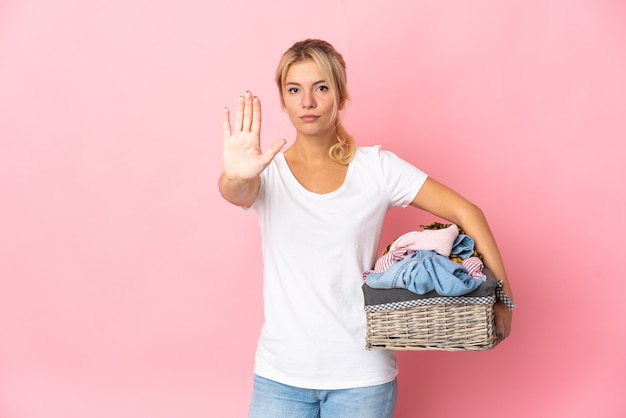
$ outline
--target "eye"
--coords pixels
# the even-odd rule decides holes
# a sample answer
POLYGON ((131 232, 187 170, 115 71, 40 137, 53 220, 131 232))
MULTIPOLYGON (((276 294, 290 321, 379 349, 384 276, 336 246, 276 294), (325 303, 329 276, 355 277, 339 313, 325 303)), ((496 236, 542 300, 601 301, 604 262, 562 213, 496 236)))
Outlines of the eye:
POLYGON ((321 85, 317 87, 318 91, 324 92, 329 90, 329 87, 324 85, 321 85))
POLYGON ((291 94, 295 94, 299 92, 299 89, 296 87, 291 87, 287 89, 287 92, 291 94))

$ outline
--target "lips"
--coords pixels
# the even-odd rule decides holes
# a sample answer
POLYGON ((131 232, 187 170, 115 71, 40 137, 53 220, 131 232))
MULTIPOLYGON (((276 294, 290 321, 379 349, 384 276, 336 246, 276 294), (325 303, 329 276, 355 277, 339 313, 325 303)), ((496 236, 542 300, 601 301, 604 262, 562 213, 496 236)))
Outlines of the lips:
POLYGON ((313 115, 304 115, 299 118, 305 122, 314 122, 319 119, 319 116, 313 115))

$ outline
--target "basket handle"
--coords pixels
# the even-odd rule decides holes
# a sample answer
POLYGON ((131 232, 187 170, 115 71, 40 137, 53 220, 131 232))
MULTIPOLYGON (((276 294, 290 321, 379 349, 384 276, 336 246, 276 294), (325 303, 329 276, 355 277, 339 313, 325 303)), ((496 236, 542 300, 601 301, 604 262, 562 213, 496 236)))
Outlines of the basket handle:
POLYGON ((513 302, 508 296, 502 289, 503 281, 501 280, 497 280, 497 282, 496 295, 497 299, 501 300, 509 310, 509 311, 513 310, 516 306, 513 302))

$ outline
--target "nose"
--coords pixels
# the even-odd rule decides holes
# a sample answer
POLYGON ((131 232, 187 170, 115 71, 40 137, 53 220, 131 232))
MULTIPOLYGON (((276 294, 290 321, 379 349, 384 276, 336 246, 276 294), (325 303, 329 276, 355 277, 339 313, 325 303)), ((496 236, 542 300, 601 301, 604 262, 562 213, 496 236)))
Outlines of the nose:
POLYGON ((301 96, 302 100, 301 106, 305 109, 310 109, 315 108, 316 104, 314 96, 313 91, 307 91, 305 90, 301 96))

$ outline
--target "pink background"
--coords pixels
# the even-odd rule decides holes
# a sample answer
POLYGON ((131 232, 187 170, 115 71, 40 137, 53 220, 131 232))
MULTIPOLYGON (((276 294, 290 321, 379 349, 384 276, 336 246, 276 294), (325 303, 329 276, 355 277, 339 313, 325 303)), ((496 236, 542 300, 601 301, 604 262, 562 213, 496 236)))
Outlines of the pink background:
MULTIPOLYGON (((626 6, 619 0, 437 1, 412 0, 377 2, 322 0, 312 3, 286 1, 108 0, 3 0, 0 9, 0 418, 95 418, 244 417, 251 390, 253 355, 262 317, 259 236, 256 217, 222 201, 215 185, 221 168, 221 113, 248 88, 261 97, 264 105, 263 143, 292 137, 289 122, 280 112, 272 74, 280 54, 294 41, 307 37, 324 37, 342 51, 348 63, 353 102, 345 114, 346 125, 362 145, 381 143, 467 196, 484 209, 497 236, 518 303, 512 337, 496 349, 485 353, 400 353, 400 393, 397 417, 625 417, 626 358, 624 250, 626 103, 626 6)), ((392 210, 383 235, 384 242, 433 218, 416 210, 392 210)))

